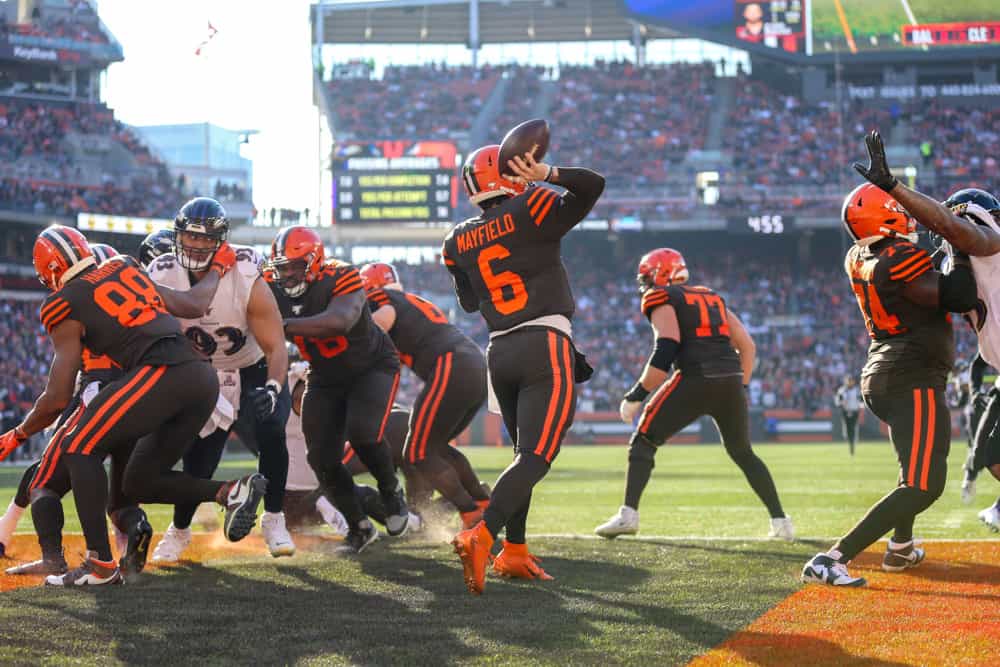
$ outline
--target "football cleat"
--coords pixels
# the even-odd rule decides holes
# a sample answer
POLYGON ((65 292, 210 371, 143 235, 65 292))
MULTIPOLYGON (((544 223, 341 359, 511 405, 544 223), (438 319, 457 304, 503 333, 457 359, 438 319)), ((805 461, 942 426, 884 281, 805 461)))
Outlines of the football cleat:
POLYGON ((359 523, 357 527, 350 530, 345 538, 344 543, 337 547, 336 553, 353 555, 362 553, 369 545, 378 539, 378 531, 369 519, 365 519, 359 523))
POLYGON ((795 536, 794 527, 791 518, 787 515, 783 517, 770 519, 770 528, 768 533, 768 537, 782 539, 788 541, 795 541, 795 536))
POLYGON ((992 532, 1000 532, 1000 508, 995 505, 978 512, 978 517, 992 532))
POLYGON ((139 519, 127 531, 126 546, 120 558, 119 566, 124 575, 128 575, 141 573, 145 566, 148 555, 148 550, 153 534, 153 530, 144 511, 138 510, 139 519))
POLYGON ((848 572, 845 564, 839 562, 824 552, 813 557, 803 568, 801 575, 802 583, 820 583, 840 587, 860 587, 865 586, 867 582, 864 578, 851 576, 848 572))
POLYGON ((265 512, 261 519, 262 534, 270 552, 273 557, 291 556, 295 554, 296 547, 286 527, 285 516, 282 512, 277 513, 265 512))
POLYGON ((966 478, 962 480, 960 493, 962 503, 967 505, 972 503, 974 501, 976 494, 976 480, 966 478))
POLYGON ((913 540, 903 543, 896 543, 890 540, 882 563, 882 569, 887 572, 900 572, 918 565, 925 559, 925 550, 916 546, 917 542, 913 540))
POLYGON ((474 594, 481 595, 485 587, 486 568, 489 563, 490 553, 494 540, 484 522, 480 521, 475 527, 460 532, 452 539, 452 545, 462 561, 464 580, 469 591, 474 594))
POLYGON ((228 541, 235 542, 241 540, 250 533, 256 522, 257 510, 267 487, 267 479, 259 473, 253 473, 233 482, 226 497, 226 511, 224 523, 224 533, 228 541))
POLYGON ((503 549, 493 562, 493 571, 503 577, 548 580, 555 579, 540 567, 541 559, 528 551, 526 544, 511 543, 504 539, 503 549))
POLYGON ((408 532, 421 532, 425 527, 423 519, 421 515, 410 510, 407 525, 408 532))
POLYGON ((637 533, 639 529, 639 516, 638 511, 630 507, 622 505, 617 514, 612 517, 606 522, 596 527, 594 532, 599 536, 609 539, 613 539, 620 535, 633 535, 637 533))
POLYGON ((190 528, 180 529, 176 527, 171 523, 156 547, 153 553, 152 559, 154 563, 168 563, 177 562, 190 543, 192 538, 192 532, 190 528))
POLYGON ((51 575, 45 578, 45 586, 62 586, 66 587, 104 585, 120 585, 124 583, 124 579, 118 566, 114 560, 104 562, 97 559, 95 552, 88 551, 84 560, 78 568, 61 575, 51 575))
POLYGON ((387 496, 383 495, 382 498, 386 513, 385 527, 388 534, 394 537, 402 536, 406 533, 408 525, 409 513, 403 490, 398 485, 396 491, 387 496))
POLYGON ((57 554, 45 555, 42 559, 8 568, 5 572, 8 575, 28 575, 33 576, 56 575, 65 574, 68 570, 68 565, 63 555, 62 550, 57 554))
POLYGON ((346 519, 341 512, 331 505, 323 510, 319 510, 324 521, 336 535, 342 536, 346 536, 350 530, 346 519))

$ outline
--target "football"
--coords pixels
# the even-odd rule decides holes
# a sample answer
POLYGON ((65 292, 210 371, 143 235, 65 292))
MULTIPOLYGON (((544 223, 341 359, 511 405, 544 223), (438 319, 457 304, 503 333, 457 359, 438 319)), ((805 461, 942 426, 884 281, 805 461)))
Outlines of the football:
POLYGON ((540 161, 545 155, 549 146, 550 136, 549 123, 543 119, 532 119, 519 124, 507 133, 500 144, 499 155, 499 163, 501 174, 506 175, 507 161, 516 156, 522 156, 526 153, 531 152, 536 160, 540 161))

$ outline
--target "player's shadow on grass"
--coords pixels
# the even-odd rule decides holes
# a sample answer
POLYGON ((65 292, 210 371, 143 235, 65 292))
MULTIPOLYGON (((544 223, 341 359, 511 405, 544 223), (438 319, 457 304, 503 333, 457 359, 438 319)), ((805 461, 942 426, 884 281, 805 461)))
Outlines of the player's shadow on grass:
POLYGON ((474 657, 478 652, 438 626, 430 626, 418 603, 410 604, 384 589, 370 593, 313 574, 302 566, 285 566, 277 573, 279 580, 268 580, 274 571, 249 569, 249 576, 195 564, 163 570, 156 576, 146 576, 132 585, 86 591, 41 591, 24 589, 6 595, 5 602, 34 610, 23 625, 1 630, 7 652, 16 651, 35 664, 47 655, 69 655, 76 648, 92 651, 86 655, 99 662, 109 655, 128 664, 182 665, 187 664, 292 664, 312 656, 339 657, 354 665, 431 664, 430 656, 420 642, 433 642, 433 652, 459 663, 474 657), (108 652, 92 653, 95 646, 108 652))
MULTIPOLYGON (((594 636, 607 633, 607 624, 627 624, 635 619, 680 636, 703 651, 715 646, 731 634, 732 629, 662 603, 650 604, 634 602, 634 593, 642 588, 655 574, 647 569, 601 560, 546 557, 541 565, 557 579, 550 581, 505 580, 488 573, 486 590, 481 598, 466 592, 457 558, 453 568, 427 554, 411 555, 400 550, 392 550, 387 559, 367 559, 362 561, 362 570, 371 577, 390 581, 401 586, 416 586, 429 594, 428 611, 437 624, 469 631, 481 639, 504 645, 515 645, 538 654, 563 655, 572 663, 573 655, 594 636)), ((595 656, 576 654, 581 661, 591 662, 595 656)), ((440 550, 440 545, 427 545, 426 550, 440 550)))
POLYGON ((764 667, 785 667, 791 664, 826 664, 841 667, 903 667, 909 663, 904 663, 854 655, 846 652, 842 647, 832 642, 814 637, 792 634, 767 633, 752 631, 742 631, 731 644, 724 648, 738 653, 743 660, 764 667))
POLYGON ((754 541, 746 543, 732 542, 712 543, 711 541, 701 542, 694 541, 684 542, 669 540, 657 540, 634 540, 646 544, 656 545, 681 551, 696 551, 723 554, 752 558, 765 558, 769 560, 788 562, 798 562, 804 565, 809 558, 815 554, 817 542, 804 541, 791 543, 775 542, 775 548, 760 548, 764 543, 754 541), (754 545, 748 548, 746 544, 754 545))

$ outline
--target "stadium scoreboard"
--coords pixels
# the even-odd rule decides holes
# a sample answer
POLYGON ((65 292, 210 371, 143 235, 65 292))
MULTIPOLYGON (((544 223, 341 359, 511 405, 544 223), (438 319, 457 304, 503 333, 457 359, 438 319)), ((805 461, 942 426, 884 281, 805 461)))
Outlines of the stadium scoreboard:
POLYGON ((449 142, 382 141, 378 142, 351 142, 337 145, 332 162, 334 222, 342 224, 361 223, 442 223, 452 221, 454 209, 457 203, 457 183, 455 170, 457 155, 455 145, 449 142))

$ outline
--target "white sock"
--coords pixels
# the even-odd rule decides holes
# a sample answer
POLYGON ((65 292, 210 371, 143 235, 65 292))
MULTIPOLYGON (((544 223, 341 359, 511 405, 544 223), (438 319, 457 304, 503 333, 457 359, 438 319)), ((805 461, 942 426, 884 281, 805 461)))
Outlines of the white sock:
POLYGON ((277 512, 277 513, 265 511, 262 516, 262 518, 267 517, 277 517, 279 516, 283 518, 283 512, 277 512))
POLYGON ((317 510, 328 524, 335 522, 335 517, 338 511, 324 495, 320 495, 315 502, 315 506, 317 510))
POLYGON ((901 550, 907 548, 913 544, 912 538, 910 541, 899 543, 896 542, 890 538, 889 543, 889 549, 894 550, 901 550))
POLYGON ((0 519, 0 543, 8 544, 13 533, 17 527, 20 518, 26 509, 21 507, 12 500, 3 516, 0 519))
POLYGON ((840 551, 835 549, 831 549, 825 554, 834 560, 839 562, 843 555, 840 551))

